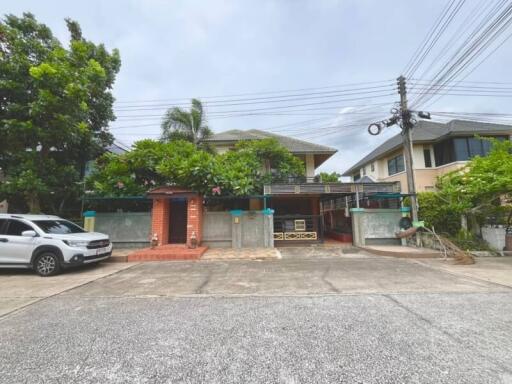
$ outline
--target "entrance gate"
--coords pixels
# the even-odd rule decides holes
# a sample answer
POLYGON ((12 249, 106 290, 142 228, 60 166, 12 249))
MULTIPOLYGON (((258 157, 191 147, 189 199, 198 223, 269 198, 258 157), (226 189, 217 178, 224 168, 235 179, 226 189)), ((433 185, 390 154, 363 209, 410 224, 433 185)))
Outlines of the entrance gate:
POLYGON ((169 234, 169 243, 174 244, 182 244, 186 243, 187 237, 187 198, 175 198, 170 200, 169 234))

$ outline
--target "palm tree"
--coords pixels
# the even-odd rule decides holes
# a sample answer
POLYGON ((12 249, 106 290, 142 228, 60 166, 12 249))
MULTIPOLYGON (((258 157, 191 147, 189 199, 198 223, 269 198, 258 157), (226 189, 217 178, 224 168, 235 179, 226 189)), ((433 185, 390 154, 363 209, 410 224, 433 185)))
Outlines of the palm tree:
POLYGON ((190 111, 184 110, 178 107, 168 109, 164 116, 161 124, 162 130, 162 141, 169 141, 179 139, 187 140, 195 144, 196 146, 201 145, 202 141, 210 137, 213 133, 206 123, 205 115, 201 101, 197 99, 192 99, 190 111))

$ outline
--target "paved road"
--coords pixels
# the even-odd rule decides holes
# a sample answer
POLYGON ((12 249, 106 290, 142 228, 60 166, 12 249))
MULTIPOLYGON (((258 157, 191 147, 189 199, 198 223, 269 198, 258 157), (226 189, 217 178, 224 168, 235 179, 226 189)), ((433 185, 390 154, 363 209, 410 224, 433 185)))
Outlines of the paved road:
POLYGON ((263 383, 512 383, 512 340, 511 335, 512 291, 507 285, 468 276, 459 276, 425 265, 402 260, 353 257, 347 258, 300 259, 289 258, 268 262, 201 262, 140 264, 40 301, 0 318, 0 383, 7 383, 179 383, 263 383), (309 277, 312 283, 297 283, 309 277))

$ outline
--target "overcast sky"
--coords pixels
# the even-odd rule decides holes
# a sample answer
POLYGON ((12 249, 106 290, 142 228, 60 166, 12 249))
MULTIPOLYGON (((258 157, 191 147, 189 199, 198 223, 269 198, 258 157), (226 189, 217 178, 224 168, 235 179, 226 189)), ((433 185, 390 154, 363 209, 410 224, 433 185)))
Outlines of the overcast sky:
MULTIPOLYGON (((148 100, 163 100, 335 86, 339 84, 393 80, 400 74, 448 0, 372 0, 231 0, 176 0, 112 1, 0 0, 0 8, 3 13, 21 14, 27 10, 50 27, 61 41, 68 41, 64 18, 71 17, 79 22, 86 38, 120 50, 122 65, 114 89, 118 120, 112 124, 112 131, 121 142, 128 144, 145 137, 157 138, 159 131, 159 110, 130 112, 120 110, 121 106, 136 105, 148 100), (143 117, 122 117, 137 114, 143 117)), ((360 112, 375 112, 375 118, 385 118, 398 95, 340 103, 336 110, 303 112, 292 115, 263 115, 225 118, 211 117, 208 124, 215 132, 231 129, 266 129, 334 147, 340 151, 321 168, 330 171, 343 171, 386 138, 398 131, 391 129, 376 137, 369 136, 366 130, 370 118, 360 112), (354 126, 355 114, 347 115, 347 111, 358 111, 360 126, 354 126), (384 103, 390 106, 364 108, 360 105, 384 103), (339 132, 327 127, 340 124, 339 132)), ((436 110, 512 112, 507 99, 445 96, 432 107, 436 110)), ((511 69, 512 53, 508 42, 465 80, 492 81, 512 81, 511 69)), ((477 0, 467 1, 468 12, 477 4, 477 0)))

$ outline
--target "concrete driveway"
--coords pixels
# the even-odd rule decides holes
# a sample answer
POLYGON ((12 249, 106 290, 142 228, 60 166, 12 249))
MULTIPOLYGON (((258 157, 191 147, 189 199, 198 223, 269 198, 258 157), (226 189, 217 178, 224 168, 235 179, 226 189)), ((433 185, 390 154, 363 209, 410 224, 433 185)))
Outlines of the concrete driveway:
MULTIPOLYGON (((512 274, 512 258, 480 259, 472 266, 454 266, 439 260, 413 261, 354 254, 284 251, 281 260, 243 261, 158 262, 128 266, 121 264, 105 265, 105 274, 79 284, 81 274, 95 271, 75 271, 63 276, 62 280, 77 278, 76 288, 62 286, 61 292, 48 290, 52 280, 24 274, 5 279, 34 279, 51 296, 0 317, 0 383, 28 382, 123 383, 343 383, 512 383, 512 339, 510 335, 510 314, 512 310, 512 283, 503 271, 512 274)), ((0 295, 7 296, 8 284, 0 286, 0 295)))
POLYGON ((62 274, 51 277, 40 277, 31 270, 21 269, 0 269, 0 317, 9 313, 46 298, 62 293, 66 291, 113 274, 131 267, 135 264, 129 263, 103 263, 96 265, 90 265, 64 271, 62 274))

